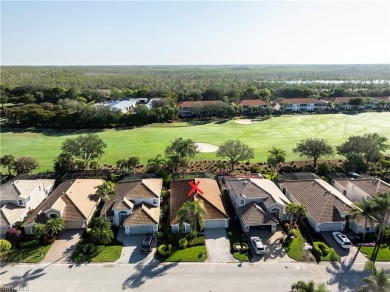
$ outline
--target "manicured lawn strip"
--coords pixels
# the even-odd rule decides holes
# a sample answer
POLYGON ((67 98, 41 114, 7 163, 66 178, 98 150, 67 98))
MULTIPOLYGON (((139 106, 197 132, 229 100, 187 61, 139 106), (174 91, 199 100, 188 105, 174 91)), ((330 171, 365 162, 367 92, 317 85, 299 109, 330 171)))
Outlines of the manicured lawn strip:
POLYGON ((83 245, 89 242, 89 241, 85 239, 81 239, 77 245, 72 255, 72 261, 78 262, 81 258, 85 260, 92 262, 113 262, 117 260, 120 256, 122 251, 123 245, 122 243, 115 241, 108 245, 97 245, 96 251, 90 255, 83 255, 82 250, 83 245))
POLYGON ((47 253, 50 249, 52 245, 48 245, 44 246, 38 246, 29 248, 21 249, 17 249, 15 248, 7 252, 7 254, 6 258, 1 261, 3 261, 7 262, 26 263, 37 263, 44 259, 47 253), (40 248, 43 255, 44 256, 39 257, 40 248))
MULTIPOLYGON (((390 251, 389 247, 381 247, 378 252, 377 256, 375 260, 378 261, 390 261, 390 251)), ((360 252, 364 254, 368 259, 371 259, 375 247, 360 246, 360 252)))
POLYGON ((190 247, 183 249, 177 249, 174 245, 172 248, 172 253, 168 257, 160 259, 162 260, 160 261, 169 262, 204 262, 207 258, 207 251, 206 246, 202 245, 204 246, 198 246, 190 247))
POLYGON ((304 243, 305 241, 300 232, 298 228, 296 231, 296 237, 294 237, 289 245, 285 246, 285 249, 289 257, 297 261, 303 261, 304 259, 304 255, 305 251, 303 247, 304 247, 304 243))
MULTIPOLYGON (((375 132, 390 139, 389 112, 370 112, 356 115, 331 114, 325 115, 292 115, 277 117, 247 125, 237 124, 232 120, 222 124, 214 121, 207 122, 203 124, 196 125, 184 122, 168 124, 153 124, 133 129, 123 130, 109 129, 96 132, 108 146, 100 162, 115 165, 117 160, 134 155, 139 156, 142 164, 146 164, 148 159, 153 158, 158 154, 163 154, 166 147, 177 137, 189 138, 197 142, 219 145, 229 139, 238 139, 242 142, 254 148, 255 156, 254 162, 266 161, 269 149, 276 146, 286 151, 286 161, 296 161, 305 159, 292 152, 293 146, 302 139, 316 137, 326 139, 333 146, 342 144, 349 136, 375 132)), ((53 160, 60 152, 61 145, 65 139, 74 137, 87 132, 82 130, 74 131, 40 130, 30 131, 23 129, 2 129, 0 134, 2 150, 2 154, 12 154, 16 156, 34 156, 40 164, 40 168, 34 172, 52 170, 53 160)), ((216 159, 215 153, 199 153, 191 160, 216 159)))

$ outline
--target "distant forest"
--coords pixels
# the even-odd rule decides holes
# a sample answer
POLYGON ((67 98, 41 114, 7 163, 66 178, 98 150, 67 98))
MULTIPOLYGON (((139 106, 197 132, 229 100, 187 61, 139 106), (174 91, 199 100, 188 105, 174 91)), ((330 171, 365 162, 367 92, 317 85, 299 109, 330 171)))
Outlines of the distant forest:
POLYGON ((81 128, 100 128, 143 125, 154 122, 170 122, 178 119, 179 110, 176 102, 188 100, 220 100, 224 102, 221 116, 232 117, 240 114, 239 101, 245 99, 261 99, 271 103, 280 98, 302 98, 341 97, 345 96, 366 98, 371 97, 390 96, 390 65, 255 65, 251 66, 99 66, 47 67, 1 67, 0 100, 2 122, 3 126, 18 127, 81 128), (139 106, 125 114, 116 109, 93 105, 108 100, 119 100, 133 98, 150 98, 159 97, 160 101, 153 103, 152 110, 144 106, 139 106))

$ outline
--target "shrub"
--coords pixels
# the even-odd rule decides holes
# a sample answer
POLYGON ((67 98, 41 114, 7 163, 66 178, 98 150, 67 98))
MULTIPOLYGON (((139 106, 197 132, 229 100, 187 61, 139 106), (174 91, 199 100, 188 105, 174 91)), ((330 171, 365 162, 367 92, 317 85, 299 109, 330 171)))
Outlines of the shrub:
POLYGON ((160 244, 162 245, 158 246, 157 251, 159 255, 165 257, 170 255, 172 251, 172 247, 171 244, 165 245, 167 244, 160 244))
POLYGON ((314 249, 319 255, 323 256, 327 256, 330 250, 328 246, 325 243, 321 242, 314 242, 314 249))
POLYGON ((188 242, 186 238, 181 238, 183 239, 180 239, 178 243, 179 243, 179 247, 182 248, 186 248, 188 244, 188 242))
POLYGON ((330 259, 332 261, 338 261, 339 259, 339 257, 335 251, 336 250, 332 250, 331 252, 330 259))
POLYGON ((232 237, 233 233, 230 231, 227 232, 228 237, 232 237))
POLYGON ((241 250, 244 251, 248 251, 249 249, 249 247, 247 243, 242 242, 241 245, 241 250))
POLYGON ((96 250, 96 245, 92 243, 86 243, 82 248, 82 252, 87 255, 89 255, 93 254, 96 250))
POLYGON ((293 226, 294 229, 297 230, 299 226, 297 225, 299 224, 294 223, 293 226))
POLYGON ((20 243, 20 247, 21 249, 33 247, 39 246, 40 243, 38 239, 36 239, 29 241, 20 243))
POLYGON ((163 232, 159 231, 157 233, 157 237, 160 238, 164 237, 163 236, 163 232))
POLYGON ((204 236, 200 236, 198 237, 193 238, 189 240, 188 241, 188 245, 189 247, 205 245, 205 238, 204 236))
POLYGON ((285 230, 288 231, 290 230, 290 224, 289 223, 285 223, 284 226, 285 230))
POLYGON ((162 189, 161 193, 161 197, 166 197, 167 195, 167 191, 164 189, 162 189))

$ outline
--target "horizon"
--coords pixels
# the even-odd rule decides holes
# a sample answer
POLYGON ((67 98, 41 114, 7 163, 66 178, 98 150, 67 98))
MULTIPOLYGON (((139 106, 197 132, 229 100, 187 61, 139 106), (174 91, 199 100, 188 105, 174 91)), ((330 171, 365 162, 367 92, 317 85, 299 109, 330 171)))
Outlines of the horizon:
POLYGON ((390 1, 274 1, 234 2, 148 1, 81 1, 77 2, 57 1, 2 1, 1 18, 1 66, 234 66, 275 65, 369 65, 390 64, 390 36, 387 31, 390 26, 390 1))

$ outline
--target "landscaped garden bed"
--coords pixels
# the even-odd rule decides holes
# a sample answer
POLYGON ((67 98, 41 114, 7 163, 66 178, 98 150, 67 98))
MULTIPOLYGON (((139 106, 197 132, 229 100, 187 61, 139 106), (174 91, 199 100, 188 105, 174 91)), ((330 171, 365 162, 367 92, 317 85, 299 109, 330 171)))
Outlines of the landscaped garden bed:
POLYGON ((114 240, 109 244, 105 245, 96 245, 89 241, 89 240, 85 238, 80 240, 76 247, 72 255, 72 260, 76 262, 90 261, 91 262, 113 262, 120 258, 123 246, 121 242, 114 240))

